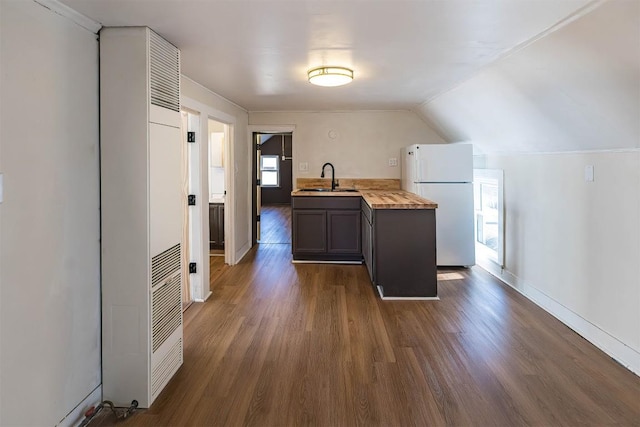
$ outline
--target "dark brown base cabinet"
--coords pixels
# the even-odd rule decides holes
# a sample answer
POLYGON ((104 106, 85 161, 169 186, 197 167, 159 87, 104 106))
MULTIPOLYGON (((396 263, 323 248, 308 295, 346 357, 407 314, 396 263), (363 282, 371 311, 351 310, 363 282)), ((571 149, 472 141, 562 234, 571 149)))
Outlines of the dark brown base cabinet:
POLYGON ((210 203, 209 208, 210 241, 210 249, 224 249, 224 203, 210 203))
POLYGON ((435 209, 371 209, 363 200, 362 205, 362 250, 365 263, 374 286, 382 288, 383 297, 437 297, 436 240, 435 209))
POLYGON ((362 262, 361 239, 361 226, 360 197, 337 196, 303 197, 292 197, 292 252, 294 260, 305 261, 331 261, 362 262))

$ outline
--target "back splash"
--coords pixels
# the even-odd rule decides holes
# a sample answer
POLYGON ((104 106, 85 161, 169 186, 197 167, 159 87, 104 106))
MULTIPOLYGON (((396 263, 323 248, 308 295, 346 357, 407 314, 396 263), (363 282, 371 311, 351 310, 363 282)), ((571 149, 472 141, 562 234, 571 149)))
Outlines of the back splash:
MULTIPOLYGON (((336 180, 336 188, 352 188, 360 190, 399 190, 401 187, 401 183, 400 179, 371 179, 349 178, 340 178, 336 180)), ((296 186, 298 189, 313 188, 331 188, 331 179, 323 178, 296 178, 296 186)))

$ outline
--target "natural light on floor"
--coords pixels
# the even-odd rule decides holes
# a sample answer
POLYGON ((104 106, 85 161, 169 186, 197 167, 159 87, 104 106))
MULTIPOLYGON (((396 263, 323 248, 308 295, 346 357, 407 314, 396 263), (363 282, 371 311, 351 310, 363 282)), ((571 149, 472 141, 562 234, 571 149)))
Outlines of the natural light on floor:
POLYGON ((465 279, 463 275, 459 273, 448 272, 446 273, 438 273, 437 276, 437 280, 440 281, 456 280, 460 280, 465 279))

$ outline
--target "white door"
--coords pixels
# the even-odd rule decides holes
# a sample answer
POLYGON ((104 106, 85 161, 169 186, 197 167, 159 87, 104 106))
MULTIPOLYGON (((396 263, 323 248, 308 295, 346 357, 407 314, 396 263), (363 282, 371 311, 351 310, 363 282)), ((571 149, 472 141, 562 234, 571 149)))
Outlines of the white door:
POLYGON ((473 219, 474 212, 473 201, 473 183, 463 184, 420 184, 417 191, 420 196, 436 202, 439 206, 436 210, 436 230, 437 266, 470 266, 475 264, 474 224, 473 219))

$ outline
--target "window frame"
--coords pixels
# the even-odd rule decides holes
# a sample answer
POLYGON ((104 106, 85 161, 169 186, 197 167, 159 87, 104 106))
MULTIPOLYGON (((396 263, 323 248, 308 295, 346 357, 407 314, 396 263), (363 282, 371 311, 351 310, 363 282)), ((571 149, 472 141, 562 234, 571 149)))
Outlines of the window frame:
POLYGON ((281 184, 280 175, 280 155, 262 154, 260 156, 260 183, 261 187, 270 188, 280 188, 281 184), (268 185, 264 184, 264 172, 276 172, 276 185, 268 185), (276 162, 276 167, 264 167, 264 158, 275 158, 276 162))
POLYGON ((504 267, 504 249, 505 245, 504 240, 504 171, 496 169, 474 169, 474 239, 476 246, 476 255, 504 267), (497 248, 495 252, 478 240, 479 227, 478 221, 483 219, 482 208, 482 185, 484 184, 497 187, 497 212, 498 216, 497 221, 498 229, 497 236, 497 248))

